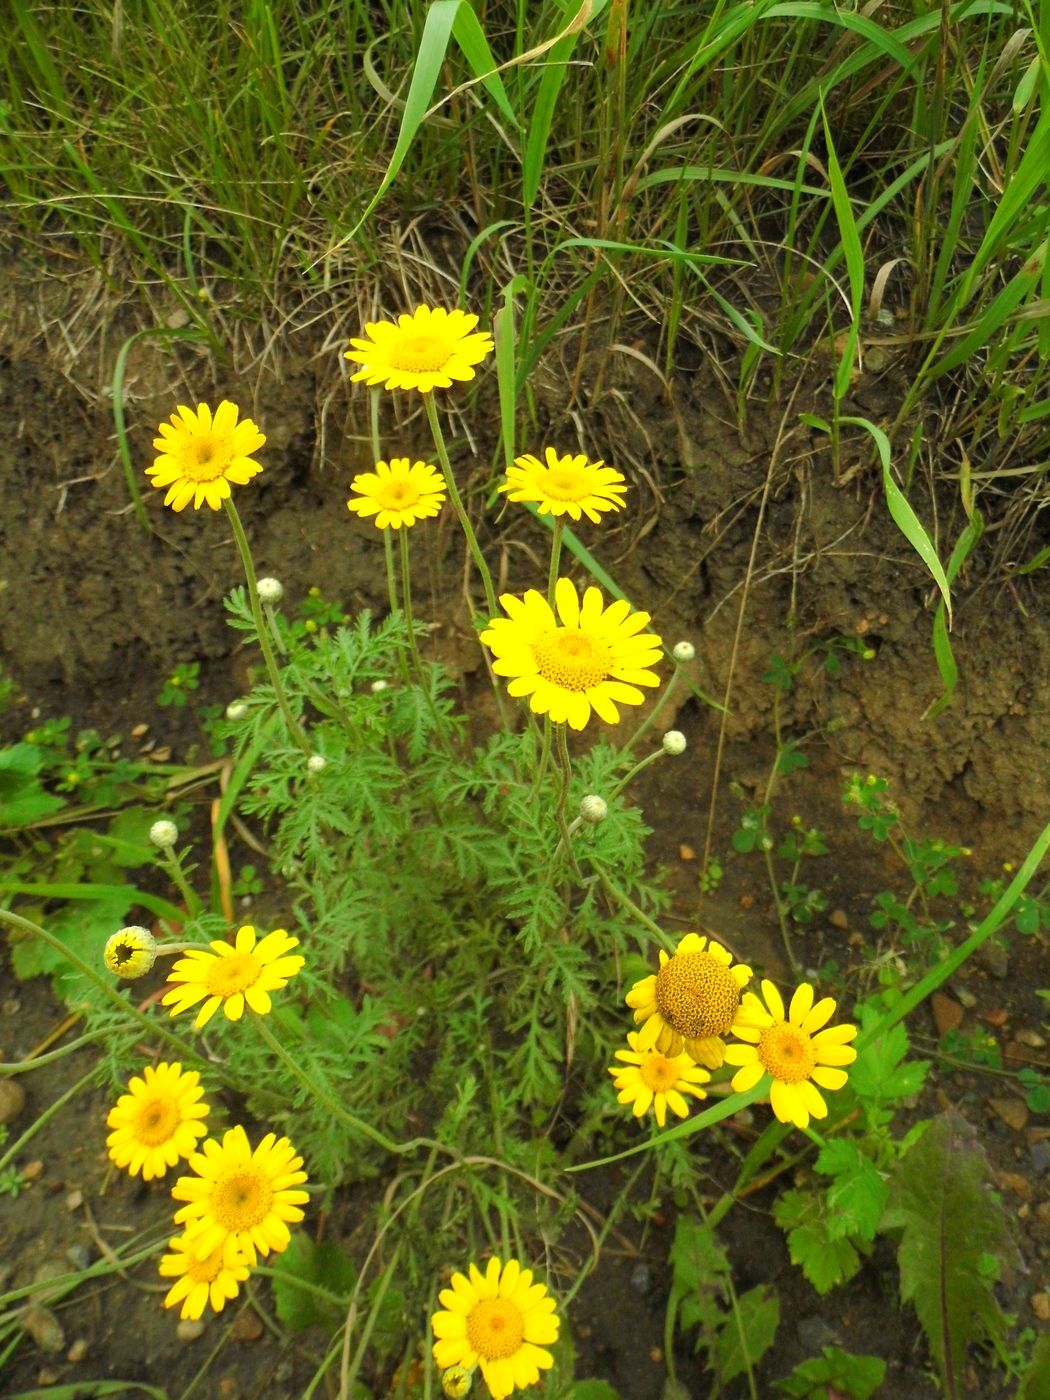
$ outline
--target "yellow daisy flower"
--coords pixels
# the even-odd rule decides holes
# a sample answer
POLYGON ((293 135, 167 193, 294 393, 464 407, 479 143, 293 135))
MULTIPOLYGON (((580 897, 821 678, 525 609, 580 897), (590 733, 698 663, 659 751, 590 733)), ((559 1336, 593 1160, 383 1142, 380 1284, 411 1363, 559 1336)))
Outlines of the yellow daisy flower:
POLYGON ((234 945, 221 940, 211 941, 212 952, 193 949, 175 963, 169 975, 169 982, 184 984, 171 988, 162 999, 162 1004, 172 1006, 171 1016, 175 1016, 204 1000, 194 1023, 197 1028, 204 1026, 221 1005, 227 1018, 235 1022, 243 1016, 245 1004, 258 1014, 268 1014, 272 1005, 269 993, 284 988, 290 978, 301 970, 306 960, 300 955, 287 956, 300 942, 282 929, 275 930, 257 943, 254 926, 243 926, 236 932, 234 945))
POLYGON ((386 321, 365 324, 366 339, 351 339, 351 351, 345 352, 345 358, 364 367, 351 376, 352 382, 365 381, 369 386, 382 385, 388 389, 414 389, 426 394, 436 388, 449 388, 454 381, 468 381, 476 376, 474 366, 482 362, 495 346, 489 333, 473 331, 480 318, 460 311, 422 305, 413 314, 400 314, 396 325, 386 321))
POLYGON ((263 469, 250 455, 264 445, 266 438, 250 418, 238 423, 239 407, 224 399, 213 415, 209 406, 201 402, 196 413, 181 404, 170 421, 159 425, 160 436, 152 444, 161 454, 146 471, 155 487, 168 489, 163 503, 179 512, 192 502, 195 510, 205 504, 217 511, 231 494, 231 484, 245 484, 263 469))
POLYGON ((700 1100, 706 1097, 706 1092, 699 1086, 709 1081, 711 1076, 707 1070, 696 1065, 689 1055, 665 1056, 654 1050, 640 1050, 638 1033, 627 1033, 629 1050, 615 1052, 615 1058, 625 1063, 609 1067, 607 1072, 613 1075, 619 1104, 631 1104, 634 1116, 640 1118, 653 1106, 659 1127, 664 1128, 668 1106, 680 1118, 688 1117, 689 1105, 683 1096, 689 1094, 700 1100))
POLYGON ((151 970, 155 963, 157 954, 156 940, 149 930, 140 926, 126 926, 108 938, 103 950, 103 961, 109 971, 126 980, 136 980, 151 970))
POLYGON ((128 1084, 128 1090, 108 1113, 106 1125, 113 1130, 107 1137, 107 1149, 110 1160, 133 1176, 141 1172, 144 1181, 161 1177, 181 1159, 191 1158, 207 1129, 202 1121, 210 1112, 209 1104, 202 1102, 203 1092, 198 1071, 183 1071, 180 1063, 146 1065, 141 1077, 133 1076, 128 1084))
POLYGON ((378 529, 408 527, 420 520, 437 516, 447 494, 444 479, 434 466, 420 461, 410 464, 409 458, 392 458, 390 462, 377 461, 375 472, 358 474, 352 480, 351 489, 360 494, 347 501, 348 509, 361 517, 376 515, 375 524, 378 529))
POLYGON ((589 586, 581 601, 572 581, 559 577, 555 590, 556 616, 544 596, 532 589, 521 598, 506 593, 499 599, 509 617, 493 619, 479 638, 495 655, 494 673, 511 678, 507 693, 515 697, 529 696, 531 710, 582 731, 593 710, 605 723, 619 723, 617 704, 642 705, 644 697, 638 686, 657 687, 660 679, 648 668, 662 657, 660 637, 641 631, 651 621, 648 612, 632 613, 629 603, 619 599, 605 608, 600 590, 589 586))
POLYGON ((172 1189, 173 1200, 188 1202, 175 1212, 174 1223, 185 1225, 186 1244, 196 1259, 207 1259, 231 1237, 250 1267, 256 1266, 257 1253, 284 1252, 291 1238, 288 1223, 300 1223, 309 1194, 296 1188, 308 1179, 301 1159, 287 1138, 268 1133, 253 1152, 244 1127, 238 1126, 225 1132, 221 1143, 209 1137, 188 1164, 197 1175, 180 1177, 172 1189))
POLYGON ((712 1070, 721 1067, 725 1054, 724 1036, 741 1024, 741 992, 753 975, 750 966, 734 964, 732 954, 717 942, 692 932, 684 936, 671 957, 660 950, 660 971, 635 983, 625 1000, 634 1011, 634 1021, 642 1025, 636 1048, 641 1051, 657 1048, 663 1055, 676 1056, 686 1052, 694 1061, 712 1070))
POLYGON ((585 514, 592 523, 599 523, 602 512, 623 509, 626 484, 623 475, 599 461, 591 464, 584 454, 560 456, 549 446, 545 451, 546 466, 530 453, 520 457, 506 470, 507 480, 499 488, 511 501, 537 503, 539 514, 559 516, 568 513, 575 522, 585 514))
POLYGON ((432 1315, 431 1324, 436 1340, 432 1352, 439 1369, 461 1366, 468 1371, 479 1365, 493 1400, 503 1400, 517 1389, 523 1390, 539 1381, 539 1372, 553 1366, 553 1358, 544 1348, 557 1341, 560 1325, 553 1300, 543 1284, 533 1283, 533 1273, 511 1258, 505 1266, 496 1257, 489 1260, 484 1274, 471 1262, 468 1277, 461 1273, 452 1274, 451 1286, 438 1294, 443 1310, 432 1315))
POLYGON ((169 1249, 174 1252, 162 1255, 158 1270, 161 1277, 176 1280, 164 1298, 164 1308, 171 1308, 181 1303, 180 1319, 198 1320, 209 1302, 214 1312, 219 1312, 238 1295, 240 1284, 246 1281, 250 1273, 242 1252, 232 1238, 220 1244, 204 1259, 196 1259, 185 1234, 169 1240, 169 1249))
POLYGON ((827 1116, 827 1106, 817 1087, 832 1091, 842 1088, 848 1078, 844 1067, 855 1061, 857 1052, 849 1043, 858 1034, 857 1026, 846 1024, 822 1029, 837 1009, 835 1000, 827 996, 814 1005, 814 988, 808 983, 801 984, 793 994, 787 1014, 780 993, 772 982, 763 978, 761 988, 765 1004, 752 992, 745 995, 739 1020, 733 1025, 733 1034, 750 1044, 729 1046, 724 1057, 728 1064, 741 1067, 731 1081, 733 1090, 741 1093, 755 1086, 765 1073, 772 1075, 770 1102, 777 1120, 805 1129, 811 1116, 820 1120, 827 1116))

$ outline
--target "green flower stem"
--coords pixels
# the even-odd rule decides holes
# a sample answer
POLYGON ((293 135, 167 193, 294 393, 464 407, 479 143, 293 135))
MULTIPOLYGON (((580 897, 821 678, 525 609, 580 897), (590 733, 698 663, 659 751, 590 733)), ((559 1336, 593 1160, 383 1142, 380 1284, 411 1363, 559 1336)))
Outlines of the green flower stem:
POLYGON ((557 746, 562 772, 562 781, 556 809, 556 818, 561 834, 562 841, 573 870, 579 880, 582 876, 572 846, 570 833, 566 822, 565 811, 572 772, 565 725, 557 724, 557 746))
POLYGON ((651 764, 661 758, 666 756, 665 751, 661 747, 636 763, 611 791, 609 801, 619 795, 639 773, 651 764))
POLYGON ((229 497, 223 502, 241 558, 245 574, 255 628, 269 678, 287 728, 297 744, 308 758, 312 751, 300 724, 292 712, 281 681, 259 599, 256 575, 247 539, 233 499, 229 497))
POLYGON ((110 1034, 110 1027, 100 1027, 55 1050, 26 1059, 9 1062, 0 1062, 0 1078, 8 1077, 30 1072, 41 1066, 58 1061, 67 1055, 110 1034))
MULTIPOLYGON (((397 617, 401 611, 399 607, 396 574, 390 530, 385 528, 382 532, 389 604, 392 616, 397 617)), ((398 665, 402 681, 406 687, 411 684, 410 673, 403 649, 398 647, 397 651, 398 665)))
POLYGON ((658 697, 654 706, 639 726, 622 747, 622 752, 628 756, 633 747, 642 739, 652 726, 666 705, 679 678, 681 668, 676 661, 671 675, 666 685, 658 697))
POLYGON ((555 516, 553 522, 547 601, 550 607, 554 610, 556 585, 558 580, 564 525, 561 517, 555 516))
POLYGON ((117 992, 110 982, 46 929, 6 909, 0 909, 0 921, 40 939, 85 977, 113 1004, 126 1016, 135 1021, 150 1035, 162 1039, 178 1052, 181 1059, 190 1063, 206 1061, 206 1056, 161 1023, 154 1020, 139 1010, 117 992))
POLYGON ((432 1149, 459 1160, 459 1154, 452 1148, 428 1138, 418 1137, 404 1143, 397 1143, 349 1111, 323 1087, 316 1083, 279 1042, 267 1024, 264 1017, 253 1013, 251 1018, 264 1042, 296 1079, 306 1088, 313 1098, 355 1132, 369 1139, 384 1150, 397 1155, 405 1155, 423 1148, 432 1149))
POLYGON ((601 884, 609 897, 619 904, 635 919, 652 934, 663 949, 673 956, 676 946, 675 942, 621 890, 610 880, 604 870, 595 864, 595 869, 601 884))
MULTIPOLYGON (((544 714, 542 724, 542 731, 541 748, 535 771, 535 776, 532 791, 532 800, 536 799, 546 774, 550 756, 553 727, 549 715, 544 714)), ((532 732, 535 733, 535 725, 532 732)))
POLYGON ((202 912, 202 903, 185 876, 173 846, 160 847, 161 864, 181 894, 191 918, 196 920, 202 912))
POLYGON ((403 610, 411 655, 420 686, 429 698, 429 690, 425 684, 422 663, 417 644, 411 598, 408 529, 403 527, 398 531, 399 557, 402 590, 403 610))
POLYGON ((428 420, 451 502, 467 539, 468 546, 484 587, 489 620, 498 617, 497 601, 490 573, 457 488, 439 420, 433 392, 423 395, 428 420))

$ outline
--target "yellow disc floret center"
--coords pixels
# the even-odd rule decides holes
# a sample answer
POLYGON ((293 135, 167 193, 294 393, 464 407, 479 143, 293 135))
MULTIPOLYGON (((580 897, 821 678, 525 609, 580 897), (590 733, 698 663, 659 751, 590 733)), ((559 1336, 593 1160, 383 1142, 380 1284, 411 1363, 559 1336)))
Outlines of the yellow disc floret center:
POLYGON ((418 504, 420 500, 420 492, 412 482, 407 480, 386 482, 377 494, 376 498, 384 509, 397 511, 418 504))
POLYGON ((208 1256, 202 1260, 195 1259, 186 1255, 187 1262, 186 1273, 195 1284, 211 1284, 222 1270, 224 1254, 224 1245, 220 1245, 208 1256))
POLYGON ((804 1031, 789 1025, 779 1024, 769 1028, 762 1033, 757 1049, 758 1058, 766 1070, 781 1082, 793 1084, 799 1083, 809 1078, 816 1063, 815 1053, 809 1036, 804 1031))
POLYGON ((673 1061, 663 1056, 653 1055, 644 1059, 639 1067, 639 1075, 644 1086, 655 1094, 665 1093, 677 1084, 678 1072, 673 1061))
POLYGON ((524 1332, 524 1321, 520 1309, 511 1301, 498 1297, 481 1300, 472 1310, 467 1320, 466 1328, 468 1343, 478 1355, 486 1360, 495 1360, 513 1356, 522 1344, 524 1332))
POLYGON ((273 1192, 267 1181, 256 1172, 245 1170, 225 1177, 217 1182, 212 1198, 212 1212, 219 1223, 229 1231, 250 1230, 266 1219, 273 1201, 273 1192))
POLYGON ((258 961, 252 954, 234 954, 226 957, 220 957, 209 969, 206 983, 209 994, 226 997, 243 992, 255 984, 262 970, 258 961))
POLYGON ((740 1002, 740 989, 728 966, 706 952, 673 955, 659 972, 656 979, 656 1003, 661 1016, 674 1030, 687 1039, 696 1040, 725 1035, 731 1027, 740 1002))
POLYGON ((214 480, 221 476, 229 464, 227 454, 223 449, 223 445, 211 434, 203 434, 194 438, 184 455, 183 468, 186 477, 194 481, 205 482, 214 480))
POLYGON ((169 1141, 179 1123, 179 1111, 176 1101, 169 1097, 149 1099, 140 1106, 136 1127, 135 1136, 140 1145, 154 1147, 169 1141))
POLYGON ((564 501, 574 501, 582 495, 589 494, 586 481, 581 473, 564 469, 548 471, 543 482, 543 488, 550 497, 564 501))
POLYGON ((601 683, 609 674, 609 649, 603 642, 576 629, 559 628, 542 634, 533 644, 533 652, 537 668, 544 679, 563 689, 575 692, 582 692, 601 683))
POLYGON ((428 333, 406 335, 398 338, 389 355, 389 363, 394 369, 409 372, 433 372, 441 370, 447 364, 450 354, 449 346, 443 339, 428 333))

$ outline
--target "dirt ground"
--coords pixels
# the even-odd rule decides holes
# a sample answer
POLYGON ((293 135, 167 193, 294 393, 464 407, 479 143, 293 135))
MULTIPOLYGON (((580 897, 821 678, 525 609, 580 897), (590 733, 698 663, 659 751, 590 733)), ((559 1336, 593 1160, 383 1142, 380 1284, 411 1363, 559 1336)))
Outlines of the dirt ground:
MULTIPOLYGON (((853 835, 839 801, 844 777, 855 770, 887 778, 910 831, 967 844, 969 890, 1023 856, 1050 813, 1050 656, 1045 571, 1010 580, 990 549, 957 581, 953 640, 961 678, 955 702, 936 720, 920 718, 940 691, 929 640, 935 600, 923 567, 888 517, 879 481, 854 443, 845 485, 835 487, 825 450, 797 414, 826 411, 827 383, 815 377, 787 409, 753 398, 742 431, 722 379, 699 354, 677 372, 669 404, 656 378, 628 356, 604 364, 598 395, 585 403, 589 450, 625 470, 633 486, 630 511, 583 539, 667 640, 693 640, 695 684, 729 706, 712 845, 727 871, 716 893, 701 897, 698 881, 719 733, 719 714, 687 695, 664 715, 689 737, 688 763, 649 770, 638 796, 653 828, 652 858, 666 868, 675 893, 672 928, 714 927, 777 978, 785 972, 773 908, 756 864, 731 858, 729 840, 743 801, 762 789, 773 757, 772 688, 759 680, 775 653, 792 658, 837 636, 863 639, 874 659, 845 658, 837 676, 805 663, 779 717, 785 734, 804 739, 811 766, 784 781, 781 811, 835 835, 819 875, 836 919, 818 918, 800 937, 806 967, 832 954, 848 966, 851 930, 865 927, 871 894, 883 887, 885 852, 853 835)), ((189 713, 155 708, 163 680, 180 661, 201 663, 201 700, 229 701, 247 682, 246 659, 225 623, 220 599, 239 579, 239 564, 221 516, 167 513, 139 474, 152 534, 135 519, 114 438, 110 388, 114 358, 134 324, 87 309, 83 283, 21 268, 0 293, 0 616, 5 666, 27 697, 7 722, 9 742, 38 716, 63 716, 125 737, 141 721, 180 758, 194 739, 189 713)), ((338 348, 314 333, 293 339, 285 355, 213 383, 198 352, 140 342, 130 361, 125 406, 137 469, 149 463, 155 426, 180 401, 232 396, 267 432, 263 474, 238 497, 259 571, 279 576, 293 605, 314 584, 349 610, 385 608, 381 540, 345 510, 350 475, 369 466, 366 393, 342 385, 338 348)), ((209 1324, 199 1339, 179 1340, 174 1317, 161 1311, 151 1265, 93 1282, 52 1305, 63 1337, 24 1340, 8 1363, 0 1394, 100 1377, 161 1384, 169 1396, 300 1396, 324 1351, 320 1334, 283 1339, 269 1331, 267 1296, 209 1324)), ((165 1216, 156 1196, 106 1169, 100 1097, 82 1096, 44 1128, 19 1164, 29 1181, 16 1201, 0 1197, 0 1293, 95 1259, 140 1230, 159 1240, 165 1216)), ((915 1315, 898 1309, 893 1253, 881 1245, 851 1284, 823 1299, 802 1283, 770 1218, 772 1189, 732 1213, 727 1237, 740 1289, 771 1281, 782 1294, 779 1341, 760 1371, 761 1391, 824 1344, 885 1357, 889 1400, 934 1397, 915 1315)), ((571 1319, 586 1374, 605 1376, 627 1400, 660 1400, 668 1228, 644 1236, 634 1224, 619 1231, 577 1299, 571 1319)), ((1031 1304, 1050 1266, 1050 1134, 1037 1116, 1011 1126, 995 1108, 1003 1080, 937 1062, 916 1117, 953 1103, 976 1127, 1016 1224, 1027 1271, 1003 1282, 1002 1302, 1023 1327, 1041 1327, 1031 1304)), ((1046 943, 1011 934, 1000 958, 966 967, 949 991, 966 990, 965 1027, 985 1026, 1008 1052, 1019 1030, 1045 1034, 1046 943)), ((435 624, 435 648, 472 688, 480 660, 467 623, 461 542, 449 512, 415 547, 417 611, 435 624)), ((43 983, 17 984, 1 963, 0 1054, 9 1061, 29 1053, 65 1015, 43 983)), ((545 569, 545 541, 520 514, 485 524, 485 546, 508 587, 532 586, 545 569)), ((477 413, 453 432, 461 486, 482 487, 492 474, 494 390, 485 386, 477 413)), ((28 1096, 19 1132, 92 1063, 89 1050, 20 1078, 28 1096)), ((556 364, 539 376, 537 431, 523 449, 574 440, 556 364)), ((399 455, 426 455, 426 420, 407 405, 384 402, 384 437, 399 455)), ((949 489, 913 498, 945 558, 963 523, 949 489)), ((853 410, 879 419, 897 399, 907 366, 894 364, 859 386, 853 410)), ((1013 1393, 975 1362, 966 1391, 985 1400, 1013 1393)), ((711 1389, 685 1341, 677 1369, 692 1396, 711 1389)), ((935 1028, 924 1008, 911 1029, 917 1054, 935 1052, 935 1028)), ((599 1212, 618 1188, 609 1175, 582 1187, 599 1212)), ((728 1183, 714 1172, 711 1199, 728 1183)), ((1045 1070, 1045 1047, 1028 1058, 1045 1070)))

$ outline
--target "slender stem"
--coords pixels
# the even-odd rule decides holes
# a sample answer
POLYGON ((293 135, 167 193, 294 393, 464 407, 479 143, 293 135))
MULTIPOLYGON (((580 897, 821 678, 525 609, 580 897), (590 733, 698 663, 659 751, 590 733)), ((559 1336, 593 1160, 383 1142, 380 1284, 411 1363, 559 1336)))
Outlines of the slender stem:
POLYGON ((468 546, 484 587, 490 620, 498 615, 497 601, 490 573, 456 485, 438 415, 433 393, 423 394, 426 411, 434 442, 451 501, 467 540, 468 546))
POLYGON ((557 747, 562 770, 562 782, 556 809, 556 817, 568 858, 577 878, 582 878, 582 874, 577 863, 565 817, 565 811, 569 787, 572 775, 571 763, 564 724, 557 724, 557 747))
POLYGON ((666 685, 658 697, 655 704, 648 714, 623 746, 622 751, 626 756, 633 748, 645 735, 652 726, 670 698, 671 694, 680 675, 681 667, 675 662, 675 668, 666 685))
POLYGON ((199 917, 203 907, 201 901, 189 883, 182 869, 178 858, 172 846, 160 847, 163 866, 182 896, 191 917, 195 919, 199 917))
POLYGON ((408 637, 409 647, 420 686, 429 697, 429 690, 425 684, 421 658, 419 654, 412 609, 409 554, 409 545, 407 529, 403 528, 398 531, 399 555, 404 618, 408 637))
POLYGON ((271 684, 274 689, 277 701, 289 732, 302 751, 309 757, 312 751, 306 738, 290 707, 282 684, 259 600, 256 576, 247 539, 233 499, 229 497, 223 502, 241 558, 245 574, 256 633, 271 684))
POLYGON ((190 1044, 163 1025, 141 1012, 117 992, 110 982, 54 935, 41 926, 6 909, 0 909, 0 921, 39 938, 93 984, 105 997, 128 1017, 137 1022, 151 1035, 164 1040, 176 1050, 182 1059, 190 1063, 204 1061, 205 1057, 190 1044))
POLYGON ((428 1138, 418 1137, 404 1143, 397 1143, 349 1111, 310 1076, 279 1042, 267 1024, 264 1017, 253 1013, 252 1019, 262 1039, 281 1062, 308 1091, 314 1099, 354 1131, 367 1138, 388 1152, 400 1155, 411 1153, 423 1147, 439 1151, 458 1160, 459 1155, 454 1149, 428 1138))
POLYGON ((665 951, 674 954, 676 947, 674 941, 622 891, 610 880, 604 871, 596 865, 595 869, 602 887, 610 897, 617 902, 635 919, 653 934, 665 951))
POLYGON ((564 531, 564 524, 561 517, 555 517, 553 523, 547 599, 549 605, 553 610, 555 606, 555 594, 556 586, 559 575, 560 558, 564 531))
MULTIPOLYGON (((397 617, 400 612, 396 577, 396 573, 390 529, 383 529, 382 534, 383 538, 385 567, 389 602, 392 617, 397 617)), ((411 683, 408 665, 403 649, 398 646, 397 653, 398 666, 403 683, 407 688, 411 683)))
POLYGON ((543 715, 541 748, 535 771, 535 779, 532 791, 533 800, 538 795, 539 789, 545 777, 549 761, 553 728, 549 715, 543 715))
POLYGON ((618 795, 643 770, 657 760, 666 756, 664 749, 661 747, 637 762, 611 791, 610 800, 618 795))

